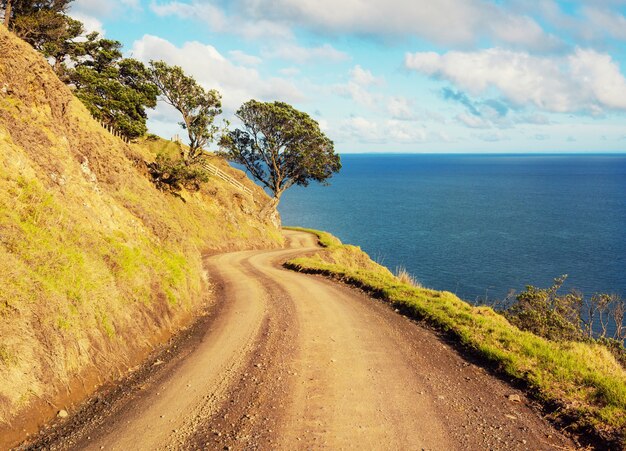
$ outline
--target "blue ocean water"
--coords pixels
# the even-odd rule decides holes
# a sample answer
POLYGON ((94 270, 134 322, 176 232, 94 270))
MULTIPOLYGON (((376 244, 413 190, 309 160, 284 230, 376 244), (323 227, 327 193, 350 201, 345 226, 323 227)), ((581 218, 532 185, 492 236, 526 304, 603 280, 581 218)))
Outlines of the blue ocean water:
POLYGON ((376 260, 392 269, 402 265, 426 287, 451 291, 471 302, 501 300, 511 288, 519 292, 525 285, 550 286, 553 278, 563 274, 569 275, 565 288, 575 288, 588 295, 598 292, 610 292, 626 296, 626 155, 366 155, 344 154, 342 172, 332 178, 330 186, 311 185, 307 188, 295 187, 285 192, 279 208, 284 224, 327 230, 345 242, 359 245, 376 260))

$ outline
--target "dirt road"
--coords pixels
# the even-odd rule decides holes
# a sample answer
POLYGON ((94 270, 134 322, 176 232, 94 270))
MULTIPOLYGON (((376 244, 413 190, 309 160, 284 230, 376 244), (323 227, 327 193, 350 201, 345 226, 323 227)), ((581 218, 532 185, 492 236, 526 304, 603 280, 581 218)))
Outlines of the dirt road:
POLYGON ((286 232, 288 247, 282 250, 237 252, 208 257, 205 264, 218 289, 218 311, 189 344, 180 358, 154 362, 160 370, 132 389, 132 395, 107 402, 107 409, 100 409, 97 418, 78 418, 70 430, 36 445, 54 448, 131 450, 144 449, 396 449, 400 450, 567 449, 576 446, 540 417, 523 394, 461 357, 435 334, 360 293, 319 277, 299 274, 282 269, 279 264, 291 256, 316 248, 314 237, 305 233, 286 232))

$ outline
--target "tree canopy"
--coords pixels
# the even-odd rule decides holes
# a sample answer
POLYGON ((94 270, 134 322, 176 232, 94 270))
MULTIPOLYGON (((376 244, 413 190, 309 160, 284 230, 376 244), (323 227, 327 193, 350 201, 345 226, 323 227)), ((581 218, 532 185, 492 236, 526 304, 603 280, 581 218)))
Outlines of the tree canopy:
POLYGON ((76 89, 75 94, 87 107, 94 117, 113 127, 129 138, 141 137, 147 130, 146 123, 147 115, 145 109, 156 107, 157 88, 152 82, 147 68, 141 62, 131 58, 122 58, 121 42, 100 38, 99 34, 95 32, 88 35, 85 41, 77 43, 71 56, 73 67, 65 68, 68 80, 76 89))
POLYGON ((183 153, 184 162, 191 163, 195 162, 202 156, 204 147, 213 140, 218 130, 214 122, 217 115, 221 114, 221 95, 215 90, 206 90, 192 77, 185 74, 181 67, 168 65, 162 61, 150 61, 150 69, 153 81, 158 88, 163 100, 174 107, 181 113, 183 120, 180 124, 187 131, 189 140, 189 150, 183 153))
POLYGON ((120 42, 103 38, 96 32, 84 36, 84 28, 81 22, 70 17, 66 13, 72 0, 0 0, 0 7, 4 13, 5 25, 46 57, 61 80, 75 88, 75 94, 86 106, 95 118, 114 128, 127 138, 133 138, 143 135, 147 130, 146 123, 147 115, 145 110, 156 106, 157 87, 152 83, 150 75, 143 63, 133 59, 122 57, 120 42))
POLYGON ((271 191, 276 204, 285 190, 294 185, 308 186, 311 181, 326 182, 333 174, 341 169, 340 157, 335 153, 333 142, 319 129, 319 124, 308 115, 283 102, 261 102, 252 99, 240 107, 236 115, 243 125, 243 129, 236 129, 227 133, 222 139, 220 143, 229 159, 244 166, 250 174, 271 191))
POLYGON ((5 26, 13 31, 21 38, 38 50, 43 51, 46 44, 52 42, 59 42, 63 40, 74 21, 65 14, 72 0, 0 0, 0 5, 4 12, 4 20, 5 26))

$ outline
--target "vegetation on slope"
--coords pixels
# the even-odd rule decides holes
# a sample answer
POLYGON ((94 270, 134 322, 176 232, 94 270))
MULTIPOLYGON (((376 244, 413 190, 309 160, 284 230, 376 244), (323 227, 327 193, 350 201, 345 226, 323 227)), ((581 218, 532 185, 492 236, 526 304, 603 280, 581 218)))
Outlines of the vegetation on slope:
POLYGON ((462 343, 493 363, 506 374, 526 383, 539 398, 548 403, 560 406, 559 412, 577 419, 578 427, 591 427, 602 436, 614 438, 626 446, 626 372, 607 348, 599 344, 567 341, 554 342, 515 327, 503 316, 486 307, 475 307, 461 300, 452 293, 421 288, 404 283, 387 269, 370 260, 368 256, 358 248, 341 244, 339 240, 327 233, 304 229, 296 229, 315 233, 324 249, 312 256, 293 259, 285 264, 288 268, 303 272, 323 274, 362 288, 376 296, 385 300, 404 313, 415 318, 425 320, 432 325, 454 335, 462 343))
POLYGON ((214 176, 197 192, 180 191, 185 201, 158 190, 150 180, 145 162, 154 161, 157 154, 178 154, 176 144, 155 138, 128 145, 103 129, 57 77, 42 56, 0 26, 0 285, 0 438, 7 423, 20 417, 37 400, 54 402, 77 376, 92 373, 102 382, 127 369, 133 356, 140 357, 155 341, 168 335, 206 300, 211 278, 202 268, 202 254, 207 250, 279 246, 281 239, 279 230, 259 217, 260 207, 268 201, 262 190, 218 157, 208 157, 212 163, 247 185, 255 195, 248 196, 214 176))

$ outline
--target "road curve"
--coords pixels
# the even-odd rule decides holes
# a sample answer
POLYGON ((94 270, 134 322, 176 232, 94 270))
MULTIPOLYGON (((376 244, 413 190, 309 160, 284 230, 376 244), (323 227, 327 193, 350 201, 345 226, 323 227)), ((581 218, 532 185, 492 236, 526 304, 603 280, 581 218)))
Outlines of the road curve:
POLYGON ((287 247, 281 250, 236 252, 207 257, 205 265, 217 289, 219 312, 188 350, 184 358, 162 364, 161 375, 145 382, 135 394, 96 421, 87 421, 45 447, 101 450, 156 449, 351 449, 445 450, 466 449, 575 449, 575 443, 554 429, 519 391, 458 355, 439 336, 359 292, 319 277, 285 271, 279 264, 292 256, 317 249, 314 237, 306 233, 286 231, 287 247))

